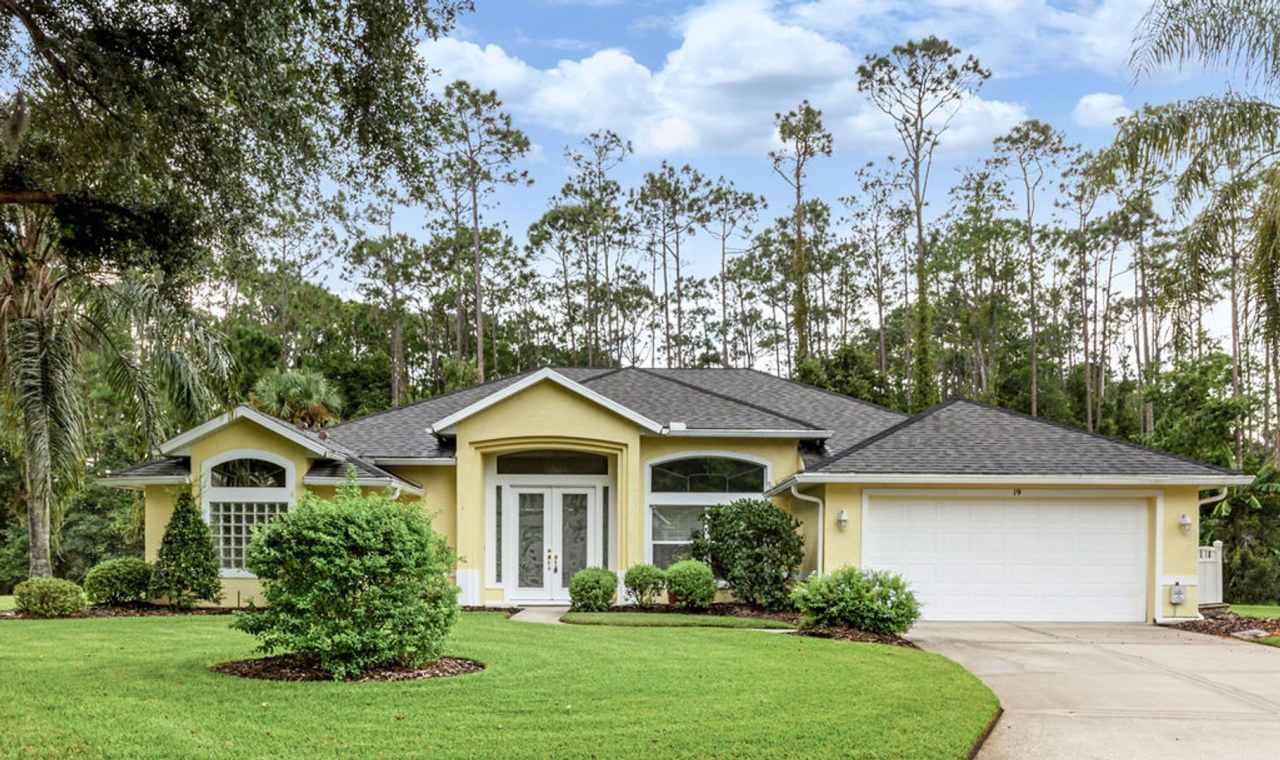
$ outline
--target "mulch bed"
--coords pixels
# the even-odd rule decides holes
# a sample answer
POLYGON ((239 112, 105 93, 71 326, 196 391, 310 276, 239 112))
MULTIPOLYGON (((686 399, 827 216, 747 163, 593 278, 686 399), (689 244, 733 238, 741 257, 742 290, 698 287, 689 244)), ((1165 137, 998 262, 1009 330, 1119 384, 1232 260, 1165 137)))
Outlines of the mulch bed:
POLYGON ((62 618, 44 618, 16 610, 0 611, 0 620, 9 619, 51 619, 138 617, 227 615, 235 612, 236 608, 216 607, 200 607, 188 609, 156 605, 127 605, 125 606, 92 606, 62 618))
MULTIPOLYGON (((848 628, 831 628, 793 631, 793 635, 807 636, 854 642, 876 643, 913 648, 919 648, 908 639, 892 634, 879 634, 848 628)), ((802 615, 796 612, 784 611, 770 612, 750 605, 735 603, 714 603, 707 609, 706 614, 782 621, 799 628, 802 615)), ((646 607, 616 605, 610 608, 611 612, 688 613, 691 612, 669 604, 646 607)))
POLYGON ((894 634, 884 634, 868 632, 849 628, 833 628, 829 629, 805 629, 794 631, 793 635, 805 636, 863 643, 875 643, 915 649, 919 648, 914 642, 894 634))
POLYGON ((1238 632, 1253 630, 1261 630, 1268 631, 1271 635, 1280 636, 1280 618, 1273 618, 1269 619, 1244 617, 1228 612, 1212 618, 1175 624, 1169 627, 1193 632, 1226 637, 1238 632))
POLYGON ((641 606, 637 605, 615 605, 609 608, 610 612, 702 614, 748 618, 778 620, 799 626, 800 614, 793 612, 770 612, 749 605, 732 603, 714 603, 704 612, 696 612, 672 605, 641 606))
MULTIPOLYGON (((209 667, 213 671, 238 677, 293 682, 334 680, 332 674, 319 668, 313 660, 295 655, 278 655, 268 657, 225 662, 209 667)), ((484 669, 484 664, 469 659, 449 657, 443 657, 420 668, 392 668, 374 669, 345 680, 356 682, 391 682, 457 676, 478 672, 484 669)))

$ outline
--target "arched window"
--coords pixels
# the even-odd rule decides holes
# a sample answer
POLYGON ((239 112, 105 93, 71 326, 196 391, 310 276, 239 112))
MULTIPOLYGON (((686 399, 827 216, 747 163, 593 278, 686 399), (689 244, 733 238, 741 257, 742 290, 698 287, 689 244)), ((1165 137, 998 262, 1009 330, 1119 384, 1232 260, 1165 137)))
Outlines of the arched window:
POLYGON ((293 503, 296 487, 296 474, 292 461, 269 452, 234 450, 212 457, 204 462, 201 495, 204 512, 219 559, 222 575, 226 577, 252 577, 245 567, 245 554, 255 528, 268 522, 289 509, 293 503))
POLYGON ((766 463, 725 455, 700 455, 675 457, 651 463, 649 470, 649 558, 652 563, 664 568, 687 555, 693 533, 701 528, 701 516, 708 507, 742 498, 760 498, 768 482, 768 469, 766 463))
POLYGON ((285 468, 277 464, 260 459, 248 458, 240 458, 223 462, 211 468, 210 487, 276 488, 286 488, 286 475, 285 468))

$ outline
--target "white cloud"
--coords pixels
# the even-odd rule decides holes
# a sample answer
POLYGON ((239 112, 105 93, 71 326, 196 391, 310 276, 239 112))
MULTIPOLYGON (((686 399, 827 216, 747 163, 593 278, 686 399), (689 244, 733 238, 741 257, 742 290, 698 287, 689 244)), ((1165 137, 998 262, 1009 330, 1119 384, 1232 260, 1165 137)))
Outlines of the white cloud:
MULTIPOLYGON (((675 24, 680 44, 667 54, 660 69, 651 70, 622 49, 605 49, 579 59, 563 59, 551 68, 537 69, 497 46, 448 39, 424 43, 421 49, 429 64, 442 70, 445 81, 461 78, 497 91, 517 116, 576 136, 605 126, 621 132, 643 153, 665 154, 704 150, 761 154, 773 144, 774 113, 794 108, 805 97, 821 110, 840 147, 894 147, 896 138, 883 116, 871 110, 856 88, 855 71, 860 58, 847 45, 798 21, 794 15, 783 18, 770 0, 716 0, 682 15, 675 24)), ((986 149, 993 137, 1027 116, 1022 105, 973 97, 961 107, 944 142, 943 151, 986 149)))
POLYGON ((1114 125, 1115 121, 1131 114, 1132 110, 1125 105, 1123 96, 1111 93, 1099 92, 1082 96, 1077 103, 1072 112, 1073 118, 1078 125, 1088 128, 1109 127, 1114 125))
POLYGON ((914 0, 908 4, 891 0, 805 0, 789 8, 790 17, 811 28, 848 38, 868 50, 881 50, 905 40, 935 34, 976 55, 1000 77, 1024 74, 1037 70, 1072 65, 1114 75, 1126 70, 1134 30, 1151 0, 1080 0, 1055 5, 1048 0, 914 0))

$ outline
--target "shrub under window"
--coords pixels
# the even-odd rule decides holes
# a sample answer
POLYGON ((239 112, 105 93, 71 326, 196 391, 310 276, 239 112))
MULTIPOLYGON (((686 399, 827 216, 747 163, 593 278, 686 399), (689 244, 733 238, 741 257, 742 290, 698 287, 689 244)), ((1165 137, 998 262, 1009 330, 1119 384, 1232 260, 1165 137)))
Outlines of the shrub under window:
POLYGON ((617 578, 616 573, 604 568, 590 567, 579 571, 572 576, 569 587, 572 609, 576 611, 595 612, 606 612, 612 605, 616 594, 617 578))
POLYGON ((891 572, 844 568, 824 576, 813 576, 794 590, 792 597, 794 603, 803 616, 803 625, 807 628, 846 627, 873 633, 892 634, 904 634, 920 617, 920 605, 902 577, 891 572))
POLYGON ((419 506, 397 503, 387 493, 364 494, 349 480, 331 501, 308 494, 297 508, 258 530, 249 548, 247 565, 261 580, 268 608, 239 614, 233 626, 258 637, 261 652, 302 655, 338 678, 354 676, 376 667, 417 667, 439 658, 459 611, 456 587, 448 578, 455 557, 443 538, 432 530, 429 518, 419 506))
POLYGON ((706 610, 715 598, 715 578, 710 568, 704 563, 697 560, 684 560, 675 563, 666 570, 666 588, 673 604, 692 610, 706 610))
POLYGON ((217 603, 222 595, 218 561, 209 531, 189 491, 184 490, 179 495, 164 534, 153 571, 151 583, 151 597, 166 597, 170 603, 179 607, 191 607, 198 599, 217 603))
POLYGON ((41 617, 66 617, 83 609, 85 605, 85 596, 80 586, 73 582, 64 579, 39 577, 29 579, 17 585, 14 590, 16 608, 29 614, 41 617))
POLYGON ((804 543, 799 531, 800 524, 794 517, 771 502, 763 499, 740 499, 729 503, 711 507, 702 516, 703 530, 693 533, 691 555, 708 563, 716 576, 726 581, 740 601, 772 610, 788 608, 791 582, 804 557, 804 543))
POLYGON ((666 581, 666 572, 660 568, 647 564, 639 564, 627 569, 624 578, 624 585, 632 601, 641 606, 652 606, 657 604, 658 598, 664 589, 666 581))
POLYGON ((147 600, 152 577, 152 566, 140 558, 117 558, 102 562, 94 566, 85 577, 84 589, 90 601, 95 604, 118 605, 139 603, 147 600))

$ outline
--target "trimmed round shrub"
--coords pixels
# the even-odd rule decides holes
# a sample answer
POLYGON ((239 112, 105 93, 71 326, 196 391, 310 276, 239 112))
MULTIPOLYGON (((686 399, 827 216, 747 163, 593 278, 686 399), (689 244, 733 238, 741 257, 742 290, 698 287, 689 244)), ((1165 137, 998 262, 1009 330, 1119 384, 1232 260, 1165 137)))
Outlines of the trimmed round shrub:
POLYGON ((443 538, 432 530, 429 517, 419 505, 400 504, 384 492, 365 494, 349 479, 331 500, 307 494, 298 506, 255 532, 245 562, 261 582, 267 607, 237 614, 233 627, 258 637, 260 652, 296 654, 341 679, 384 667, 416 668, 439 658, 459 613, 458 590, 448 577, 456 559, 443 538))
POLYGON ((673 604, 691 610, 706 610, 714 599, 716 589, 715 578, 709 566, 699 560, 684 560, 672 564, 666 571, 666 587, 673 604))
POLYGON ((197 601, 219 602, 222 595, 218 558, 208 528, 190 492, 184 489, 178 497, 166 528, 152 573, 150 595, 155 598, 163 598, 176 607, 189 608, 197 601))
POLYGON ((885 634, 903 634, 920 618, 920 605, 904 579, 895 573, 854 568, 844 568, 827 575, 811 577, 792 592, 792 601, 803 616, 802 625, 807 628, 824 628, 845 627, 867 632, 885 634))
POLYGON ((792 580, 804 557, 804 542, 799 530, 800 524, 793 516, 768 500, 758 499, 742 499, 709 508, 702 517, 703 529, 693 535, 692 556, 707 562, 715 576, 726 581, 740 601, 769 610, 785 609, 789 607, 792 580))
POLYGON ((650 564, 638 564, 628 569, 624 576, 624 586, 630 598, 637 604, 641 606, 653 606, 657 604, 659 596, 665 588, 666 582, 666 573, 662 569, 650 564))
POLYGON ((617 585, 617 575, 608 569, 596 567, 590 567, 579 571, 572 576, 569 587, 572 609, 576 611, 595 612, 609 611, 615 598, 617 585))
POLYGON ((152 566, 140 558, 118 558, 104 561, 94 566, 85 576, 84 589, 90 602, 95 604, 116 605, 139 603, 147 600, 152 577, 152 566))
POLYGON ((69 616, 83 609, 86 605, 84 592, 78 584, 65 579, 37 577, 18 583, 14 590, 16 609, 35 616, 52 618, 69 616))

